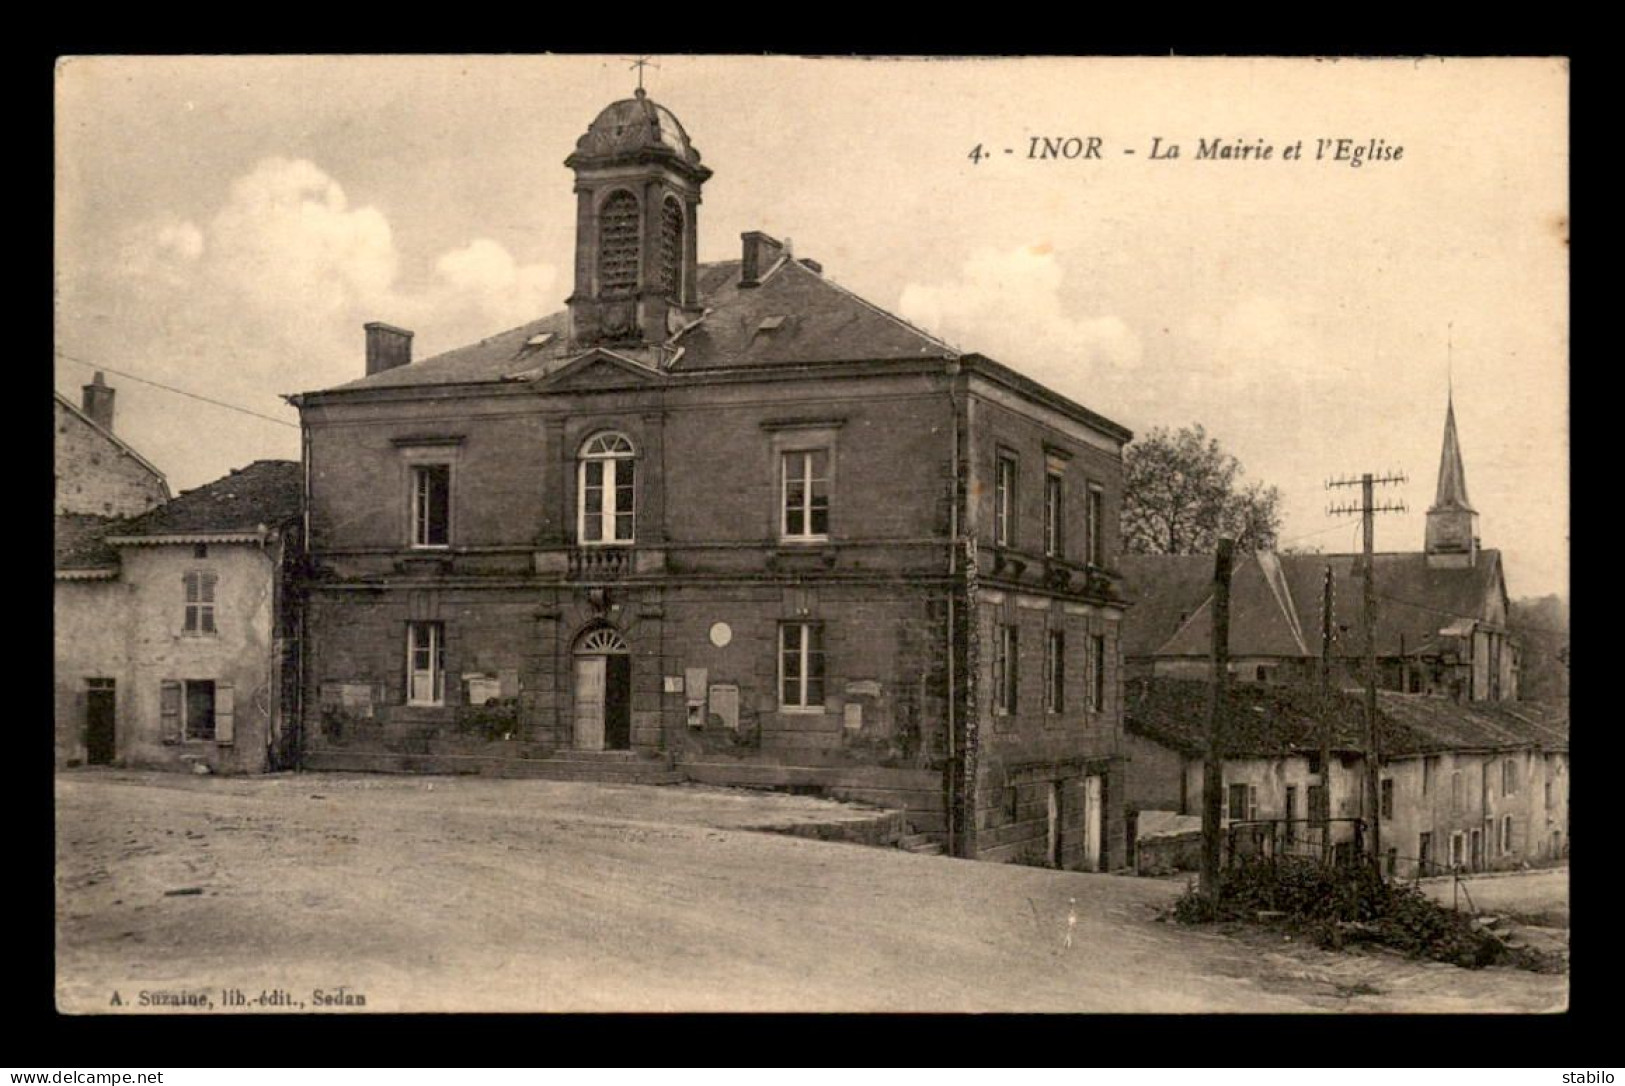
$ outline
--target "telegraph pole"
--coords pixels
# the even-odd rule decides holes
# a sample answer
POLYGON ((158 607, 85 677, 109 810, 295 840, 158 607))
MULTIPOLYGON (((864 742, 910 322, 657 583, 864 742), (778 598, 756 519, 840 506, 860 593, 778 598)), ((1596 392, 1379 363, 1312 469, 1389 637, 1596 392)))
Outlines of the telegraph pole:
POLYGON ((1331 690, 1331 648, 1333 640, 1333 568, 1327 564, 1324 575, 1320 668, 1320 687, 1321 715, 1319 741, 1321 795, 1318 809, 1312 813, 1322 820, 1321 839, 1321 859, 1323 864, 1329 862, 1332 854, 1330 817, 1331 811, 1330 771, 1333 700, 1331 690))
MULTIPOLYGON (((1359 506, 1335 506, 1327 511, 1333 515, 1359 512, 1362 516, 1363 546, 1362 578, 1363 582, 1361 619, 1365 676, 1365 809, 1369 818, 1369 856, 1374 871, 1381 876, 1379 768, 1380 753, 1377 731, 1375 629, 1376 597, 1374 567, 1374 515, 1379 512, 1405 512, 1404 502, 1375 506, 1373 486, 1403 483, 1407 480, 1403 475, 1391 474, 1378 478, 1367 472, 1357 482, 1361 487, 1362 500, 1359 506)), ((1328 488, 1355 485, 1354 479, 1328 481, 1328 488)))
POLYGON ((1211 904, 1217 905, 1220 862, 1220 828, 1222 807, 1223 721, 1228 701, 1228 679, 1229 601, 1233 540, 1220 537, 1215 558, 1212 621, 1212 673, 1206 758, 1204 768, 1202 825, 1203 843, 1201 885, 1202 893, 1211 904))

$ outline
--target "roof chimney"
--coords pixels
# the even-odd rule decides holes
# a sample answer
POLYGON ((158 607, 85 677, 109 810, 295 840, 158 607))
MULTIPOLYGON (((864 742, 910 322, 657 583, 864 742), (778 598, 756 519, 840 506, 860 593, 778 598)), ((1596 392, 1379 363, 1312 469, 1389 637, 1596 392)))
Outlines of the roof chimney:
POLYGON ((380 322, 370 322, 364 325, 366 336, 366 375, 371 375, 401 366, 410 364, 413 332, 380 322))
POLYGON ((104 374, 98 370, 94 375, 92 383, 82 386, 82 410, 94 422, 109 432, 113 431, 115 390, 105 384, 104 374))
POLYGON ((742 245, 742 266, 739 287, 750 288, 759 285, 762 274, 770 268, 784 250, 784 246, 775 239, 758 230, 741 233, 742 245))

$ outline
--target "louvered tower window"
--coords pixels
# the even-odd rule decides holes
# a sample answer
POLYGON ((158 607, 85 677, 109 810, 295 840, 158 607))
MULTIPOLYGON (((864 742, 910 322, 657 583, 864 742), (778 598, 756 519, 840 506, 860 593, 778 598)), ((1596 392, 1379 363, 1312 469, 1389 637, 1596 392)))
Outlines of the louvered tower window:
POLYGON ((601 295, 605 297, 628 296, 635 293, 638 285, 639 239, 639 210, 637 200, 629 191, 618 190, 605 201, 600 210, 599 221, 599 283, 601 295))
POLYGON ((663 201, 661 225, 661 290, 669 296, 680 299, 682 292, 682 269, 684 241, 684 212, 678 200, 669 196, 663 201))

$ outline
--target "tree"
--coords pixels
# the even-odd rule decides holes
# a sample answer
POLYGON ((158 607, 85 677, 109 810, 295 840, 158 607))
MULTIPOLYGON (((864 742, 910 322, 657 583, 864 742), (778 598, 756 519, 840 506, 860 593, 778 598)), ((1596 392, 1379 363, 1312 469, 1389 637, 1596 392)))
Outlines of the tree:
POLYGON ((1273 549, 1281 524, 1279 490, 1256 482, 1241 485, 1242 465, 1198 424, 1173 432, 1159 426, 1125 451, 1125 489, 1121 521, 1124 547, 1128 552, 1144 554, 1197 554, 1213 552, 1221 535, 1235 539, 1237 552, 1273 549))

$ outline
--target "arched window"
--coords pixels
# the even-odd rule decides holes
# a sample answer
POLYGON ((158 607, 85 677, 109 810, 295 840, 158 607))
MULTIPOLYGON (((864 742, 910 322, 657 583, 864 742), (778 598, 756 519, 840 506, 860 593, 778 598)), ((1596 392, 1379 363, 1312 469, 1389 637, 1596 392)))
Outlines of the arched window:
POLYGON ((578 489, 578 539, 582 544, 597 545, 629 544, 634 541, 635 483, 635 453, 631 441, 620 433, 606 432, 592 436, 582 446, 579 458, 578 489))
POLYGON ((602 204, 599 211, 599 246, 598 275, 600 294, 604 297, 628 296, 634 294, 638 288, 640 248, 639 208, 637 199, 631 192, 621 189, 611 194, 602 204))
POLYGON ((684 234, 685 216, 681 204, 675 197, 667 196, 662 205, 660 283, 661 290, 670 297, 681 300, 683 292, 682 270, 684 265, 684 234))

